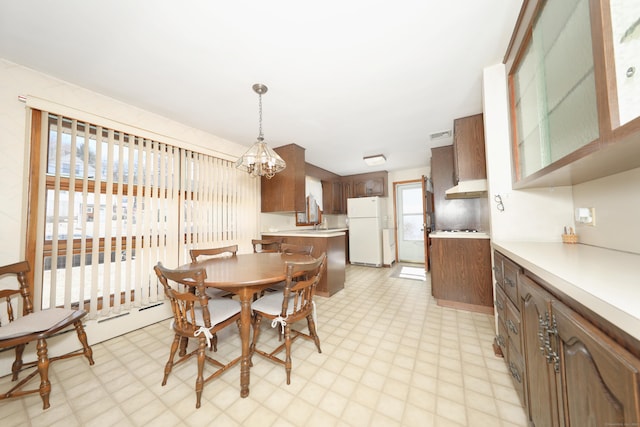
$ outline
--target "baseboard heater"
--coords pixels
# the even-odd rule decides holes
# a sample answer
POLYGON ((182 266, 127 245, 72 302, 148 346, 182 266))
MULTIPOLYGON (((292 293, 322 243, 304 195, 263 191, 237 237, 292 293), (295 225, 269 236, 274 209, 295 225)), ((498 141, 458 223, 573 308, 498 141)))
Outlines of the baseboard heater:
POLYGON ((101 323, 116 319, 121 317, 126 316, 130 314, 129 312, 125 312, 118 315, 113 316, 105 319, 98 320, 97 323, 101 323))

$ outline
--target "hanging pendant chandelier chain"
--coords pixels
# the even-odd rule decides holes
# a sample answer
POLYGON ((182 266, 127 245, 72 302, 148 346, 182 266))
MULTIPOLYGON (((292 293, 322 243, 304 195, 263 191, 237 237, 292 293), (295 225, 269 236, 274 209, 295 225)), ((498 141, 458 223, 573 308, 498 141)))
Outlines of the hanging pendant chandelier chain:
POLYGON ((259 92, 259 132, 258 139, 262 140, 263 139, 262 120, 262 92, 259 92))
POLYGON ((286 168, 286 163, 273 149, 269 148, 264 141, 262 125, 263 114, 262 109, 262 95, 268 91, 267 85, 256 83, 252 88, 259 96, 259 134, 256 142, 236 163, 237 167, 246 171, 252 176, 262 176, 268 179, 272 178, 275 174, 286 168))

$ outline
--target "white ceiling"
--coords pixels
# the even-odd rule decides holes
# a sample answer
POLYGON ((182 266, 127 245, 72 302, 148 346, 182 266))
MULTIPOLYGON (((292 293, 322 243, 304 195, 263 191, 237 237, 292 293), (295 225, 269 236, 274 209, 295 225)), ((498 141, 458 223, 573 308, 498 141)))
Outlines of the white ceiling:
POLYGON ((482 68, 502 61, 523 0, 437 0, 359 1, 243 0, 68 0, 62 1, 24 0, 0 2, 0 57, 250 147, 258 135, 258 97, 252 90, 253 83, 265 83, 270 91, 263 96, 263 129, 266 142, 273 147, 294 143, 306 148, 306 161, 341 175, 380 170, 391 171, 428 165, 431 147, 450 144, 452 138, 430 141, 429 134, 451 129, 454 118, 481 113, 482 68), (381 153, 389 159, 384 166, 367 167, 361 157, 381 153))

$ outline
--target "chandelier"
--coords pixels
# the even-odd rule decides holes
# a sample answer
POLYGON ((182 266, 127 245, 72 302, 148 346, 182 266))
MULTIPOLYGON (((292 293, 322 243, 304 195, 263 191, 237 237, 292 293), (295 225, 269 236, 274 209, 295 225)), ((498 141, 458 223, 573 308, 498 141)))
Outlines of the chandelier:
POLYGON ((247 172, 253 177, 263 176, 269 179, 279 172, 286 168, 286 162, 272 149, 264 142, 262 127, 262 96, 269 89, 265 85, 257 83, 253 85, 253 89, 259 96, 259 133, 257 140, 251 148, 237 160, 236 167, 247 172))

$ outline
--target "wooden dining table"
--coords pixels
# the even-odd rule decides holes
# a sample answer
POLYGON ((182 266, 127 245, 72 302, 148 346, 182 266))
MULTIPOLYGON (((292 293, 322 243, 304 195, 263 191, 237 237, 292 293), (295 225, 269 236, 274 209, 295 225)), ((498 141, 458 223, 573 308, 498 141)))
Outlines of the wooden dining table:
POLYGON ((272 253, 251 253, 207 259, 182 265, 178 269, 204 268, 206 272, 205 285, 231 292, 238 295, 241 304, 240 335, 242 349, 240 383, 241 387, 240 396, 244 398, 249 395, 250 373, 250 344, 252 316, 251 305, 255 294, 275 283, 286 280, 285 261, 310 261, 315 259, 309 255, 272 253))

